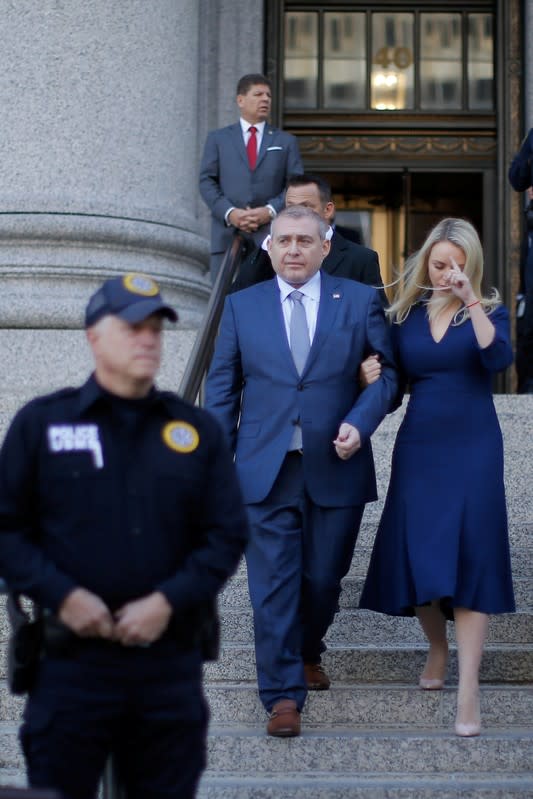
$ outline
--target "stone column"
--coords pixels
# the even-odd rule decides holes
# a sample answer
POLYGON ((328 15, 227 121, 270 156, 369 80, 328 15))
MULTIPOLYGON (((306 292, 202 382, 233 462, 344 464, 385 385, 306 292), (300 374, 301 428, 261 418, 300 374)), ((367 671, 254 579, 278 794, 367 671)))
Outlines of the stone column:
POLYGON ((86 299, 103 278, 127 271, 146 271, 160 281, 168 299, 180 309, 180 335, 172 348, 188 347, 202 318, 210 287, 206 274, 208 246, 198 221, 197 193, 199 28, 200 12, 197 0, 39 0, 8 0, 2 4, 2 46, 0 50, 0 102, 2 110, 2 158, 0 162, 0 338, 3 354, 3 374, 14 387, 22 380, 30 387, 61 383, 66 369, 63 360, 52 361, 56 346, 83 374, 89 361, 84 347, 71 346, 72 337, 56 332, 80 331, 86 299))
POLYGON ((3 378, 0 393, 0 412, 33 393, 82 379, 91 365, 82 330, 83 310, 91 291, 106 277, 128 271, 145 271, 156 277, 181 316, 178 331, 167 335, 167 353, 162 382, 176 389, 210 293, 210 282, 207 276, 209 216, 197 192, 198 164, 207 131, 235 119, 234 85, 241 74, 263 69, 262 0, 45 0, 6 0, 2 6, 2 46, 0 50, 0 100, 2 111, 2 158, 0 162, 0 346, 3 378))

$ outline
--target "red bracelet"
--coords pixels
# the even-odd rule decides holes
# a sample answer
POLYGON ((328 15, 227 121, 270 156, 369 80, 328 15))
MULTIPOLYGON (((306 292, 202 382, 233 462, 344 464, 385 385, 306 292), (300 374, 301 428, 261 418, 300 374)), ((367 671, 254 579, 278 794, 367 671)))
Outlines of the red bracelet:
POLYGON ((466 308, 470 308, 478 304, 480 304, 481 301, 478 298, 478 300, 472 303, 465 306, 466 308))

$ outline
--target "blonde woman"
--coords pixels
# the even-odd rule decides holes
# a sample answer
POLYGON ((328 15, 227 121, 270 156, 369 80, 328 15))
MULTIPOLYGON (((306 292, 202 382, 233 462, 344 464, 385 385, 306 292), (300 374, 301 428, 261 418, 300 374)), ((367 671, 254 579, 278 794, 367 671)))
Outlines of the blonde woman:
POLYGON ((501 433, 492 398, 491 375, 510 366, 512 359, 508 313, 494 290, 489 298, 482 295, 483 254, 479 238, 471 224, 461 219, 444 219, 431 231, 421 249, 410 258, 398 295, 389 309, 399 365, 410 391, 409 403, 395 443, 389 489, 360 603, 361 607, 392 615, 416 615, 429 642, 429 651, 419 684, 423 690, 438 690, 444 686, 448 657, 446 618, 455 620, 459 675, 455 731, 458 736, 478 736, 481 726, 479 703, 479 668, 490 614, 514 611, 503 475, 503 449, 501 433))

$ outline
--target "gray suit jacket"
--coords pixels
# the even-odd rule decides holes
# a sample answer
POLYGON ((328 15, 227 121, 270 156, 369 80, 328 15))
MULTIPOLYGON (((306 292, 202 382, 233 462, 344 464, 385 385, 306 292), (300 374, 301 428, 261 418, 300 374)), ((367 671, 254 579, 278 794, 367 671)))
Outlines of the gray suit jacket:
MULTIPOLYGON (((266 124, 255 170, 250 170, 240 124, 236 124, 210 132, 207 138, 201 163, 199 185, 201 195, 212 213, 211 248, 212 253, 225 251, 232 241, 234 229, 225 225, 225 214, 232 206, 240 208, 272 205, 277 212, 284 207, 284 195, 287 178, 291 175, 303 173, 303 168, 296 138, 292 135, 266 124)), ((257 230, 253 240, 260 244, 268 233, 266 225, 257 230)))

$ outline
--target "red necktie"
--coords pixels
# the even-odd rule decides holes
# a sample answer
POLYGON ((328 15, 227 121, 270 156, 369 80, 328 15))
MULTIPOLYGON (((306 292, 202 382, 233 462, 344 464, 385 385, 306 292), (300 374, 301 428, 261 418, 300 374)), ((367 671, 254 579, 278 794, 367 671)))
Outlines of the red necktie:
POLYGON ((257 130, 255 126, 251 126, 249 129, 250 134, 246 148, 248 157, 249 166, 251 170, 254 170, 256 165, 257 159, 257 143, 256 132, 257 130))

